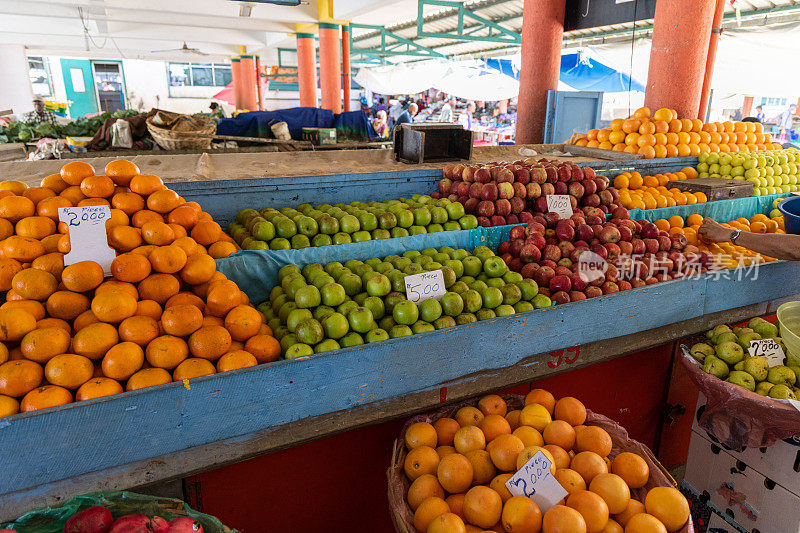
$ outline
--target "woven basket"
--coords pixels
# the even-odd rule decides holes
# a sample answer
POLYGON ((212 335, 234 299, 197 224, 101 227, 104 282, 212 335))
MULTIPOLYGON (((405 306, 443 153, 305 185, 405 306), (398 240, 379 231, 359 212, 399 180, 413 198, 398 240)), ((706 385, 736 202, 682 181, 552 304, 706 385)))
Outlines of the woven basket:
MULTIPOLYGON (((457 410, 465 406, 475 406, 477 401, 471 400, 448 406, 429 414, 418 415, 407 421, 402 430, 399 438, 395 440, 390 467, 387 471, 388 485, 388 497, 394 525, 398 533, 418 533, 413 524, 413 513, 405 498, 410 485, 403 468, 406 452, 404 441, 405 431, 412 424, 418 422, 432 423, 443 417, 453 417, 457 410)), ((631 496, 642 502, 648 490, 657 486, 675 486, 676 482, 645 445, 629 438, 627 431, 617 423, 606 417, 587 410, 586 425, 599 426, 608 432, 612 439, 613 448, 608 458, 612 459, 622 452, 632 452, 641 456, 647 463, 650 469, 650 478, 646 486, 640 489, 631 489, 631 496)), ((524 405, 524 396, 514 395, 502 395, 510 410, 521 409, 524 405)), ((679 533, 692 533, 694 530, 691 515, 686 525, 681 529, 679 533)))
POLYGON ((156 143, 165 150, 176 150, 205 149, 209 148, 213 137, 216 133, 216 123, 211 117, 200 115, 191 116, 174 113, 161 111, 146 120, 148 130, 156 143))

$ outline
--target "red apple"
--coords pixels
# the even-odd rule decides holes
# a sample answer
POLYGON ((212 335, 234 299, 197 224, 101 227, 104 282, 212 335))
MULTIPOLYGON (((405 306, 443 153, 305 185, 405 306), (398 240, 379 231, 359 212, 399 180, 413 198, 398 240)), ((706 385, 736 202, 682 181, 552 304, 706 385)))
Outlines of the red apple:
POLYGON ((451 179, 443 178, 438 183, 438 189, 440 193, 444 195, 449 194, 450 189, 453 183, 451 179))
POLYGON ((576 198, 581 198, 585 195, 585 190, 583 186, 580 182, 574 182, 569 184, 568 191, 570 195, 576 198))
POLYGON ((555 188, 553 183, 547 182, 549 183, 542 184, 541 188, 542 190, 542 196, 545 196, 555 194, 555 188))
POLYGON ((470 166, 466 166, 462 173, 462 180, 468 182, 474 182, 474 176, 476 169, 476 167, 470 166))
POLYGON ((468 197, 476 199, 481 199, 481 191, 483 186, 484 185, 478 182, 474 182, 470 184, 469 188, 468 197))
POLYGON ((495 179, 499 183, 503 183, 505 182, 510 183, 514 181, 514 172, 506 168, 502 168, 497 171, 495 179))
POLYGON ((540 184, 534 182, 530 182, 525 186, 526 190, 526 198, 531 199, 539 198, 542 194, 542 188, 540 184))
POLYGON ((579 291, 583 291, 588 285, 588 284, 584 276, 583 276, 578 272, 573 272, 570 277, 571 284, 573 289, 579 291))
POLYGON ((554 303, 558 305, 568 303, 570 302, 570 298, 568 293, 563 291, 559 291, 552 294, 551 299, 554 303))
POLYGON ((524 210, 526 206, 526 202, 524 199, 517 196, 514 196, 509 200, 511 205, 511 212, 514 214, 519 214, 524 210))
POLYGON ((495 204, 495 211, 497 215, 501 216, 505 216, 511 214, 511 204, 509 200, 505 199, 499 199, 494 202, 495 204))
POLYGON ((617 243, 621 238, 621 234, 619 229, 613 226, 606 225, 601 231, 598 237, 603 243, 617 243))
POLYGON ((527 190, 526 185, 520 182, 514 182, 512 185, 514 192, 515 197, 523 198, 523 199, 527 197, 527 190))
POLYGON ((626 280, 622 280, 617 282, 618 287, 620 292, 621 291, 629 290, 632 288, 632 284, 626 280))
POLYGON ((546 169, 543 167, 535 167, 530 169, 531 183, 543 184, 548 181, 548 175, 546 169))
POLYGON ((481 183, 488 183, 491 179, 491 174, 489 170, 485 167, 481 167, 476 170, 474 174, 474 180, 481 183))
POLYGON ((641 232, 640 233, 642 238, 647 239, 654 239, 659 236, 659 232, 658 227, 654 224, 650 222, 646 222, 645 224, 642 224, 641 232))
POLYGON ((490 182, 485 184, 484 184, 481 191, 481 195, 483 200, 492 201, 497 200, 499 196, 499 191, 496 182, 490 182))
POLYGON ((560 181, 553 184, 554 188, 554 191, 556 195, 566 195, 568 192, 568 186, 566 182, 565 182, 560 181))
POLYGON ((533 215, 527 210, 523 210, 519 215, 519 221, 522 223, 527 223, 525 224, 532 222, 533 218, 533 215))
POLYGON ((578 165, 571 164, 571 175, 570 180, 573 182, 578 182, 584 179, 584 173, 581 167, 577 166, 578 165))
POLYGON ((633 244, 628 241, 621 241, 617 244, 620 249, 620 255, 624 255, 629 256, 633 254, 633 244))
POLYGON ((478 203, 476 211, 479 216, 488 217, 492 217, 495 213, 495 204, 491 201, 483 200, 478 203))
POLYGON ((485 216, 478 216, 477 218, 479 226, 484 227, 489 227, 491 226, 491 222, 489 218, 485 216))
POLYGON ((564 182, 568 182, 570 180, 572 173, 569 163, 563 163, 557 167, 557 175, 558 181, 564 182))
POLYGON ((546 178, 546 182, 550 183, 554 183, 558 181, 558 172, 556 167, 552 165, 547 165, 549 166, 545 166, 546 178))
POLYGON ((560 221, 556 226, 555 230, 556 236, 560 241, 571 241, 575 237, 576 233, 574 229, 568 224, 564 221, 560 221))
POLYGON ((584 179, 582 182, 584 189, 584 195, 589 195, 597 193, 597 187, 596 183, 592 180, 588 179, 584 179))
POLYGON ((533 273, 533 278, 537 283, 541 287, 549 287, 550 280, 556 275, 554 269, 547 266, 542 266, 533 273))
POLYGON ((614 293, 619 292, 619 288, 617 284, 613 282, 608 281, 603 284, 601 288, 604 295, 610 294, 614 293))
POLYGON ((477 207, 480 202, 480 200, 476 198, 470 198, 465 202, 464 203, 464 207, 466 212, 471 214, 476 212, 477 207))
POLYGON ((542 251, 542 257, 547 260, 550 260, 556 262, 561 258, 561 251, 558 246, 547 244, 542 251))
POLYGON ((587 299, 587 297, 585 293, 577 290, 574 290, 569 292, 570 301, 578 301, 587 299))
POLYGON ((452 179, 453 175, 453 170, 455 166, 456 165, 448 164, 443 169, 442 174, 443 172, 443 177, 448 179, 452 179))
POLYGON ((591 167, 583 167, 583 172, 585 180, 586 179, 591 179, 593 180, 596 176, 595 170, 591 167))
POLYGON ((521 167, 515 171, 515 182, 524 185, 528 184, 531 180, 531 175, 528 169, 521 167))
POLYGON ((522 261, 518 258, 513 258, 508 264, 509 269, 510 269, 515 272, 521 272, 523 265, 522 261))
POLYGON ((521 260, 525 263, 536 262, 540 261, 541 257, 541 250, 537 246, 532 243, 527 242, 521 247, 519 251, 519 256, 521 260))
MULTIPOLYGON (((513 213, 507 216, 506 217, 506 223, 509 224, 517 224, 520 222, 518 217, 517 214, 513 213)), ((513 202, 512 204, 512 212, 513 210, 513 202)))
POLYGON ((536 271, 540 268, 539 264, 535 262, 524 264, 520 271, 524 278, 532 279, 536 271))
POLYGON ((672 245, 672 241, 669 236, 659 236, 658 239, 659 245, 659 249, 663 251, 666 251, 670 249, 672 245))
POLYGON ((587 298, 591 298, 598 297, 603 295, 602 289, 600 289, 600 287, 590 285, 584 290, 584 294, 585 294, 587 298))
POLYGON ((506 225, 506 220, 504 216, 496 215, 495 215, 491 217, 491 225, 494 226, 499 226, 506 225))
POLYGON ((498 194, 498 199, 509 199, 514 196, 514 189, 513 185, 509 182, 500 182, 497 184, 498 194))

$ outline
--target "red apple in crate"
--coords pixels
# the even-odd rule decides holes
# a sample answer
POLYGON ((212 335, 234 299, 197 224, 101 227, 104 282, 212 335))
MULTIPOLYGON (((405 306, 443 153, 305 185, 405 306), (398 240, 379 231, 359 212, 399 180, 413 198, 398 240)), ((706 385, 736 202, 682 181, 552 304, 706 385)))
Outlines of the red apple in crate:
POLYGON ((591 167, 583 167, 583 168, 584 179, 594 179, 596 176, 595 170, 591 167))
POLYGON ((598 189, 598 191, 601 191, 607 189, 609 185, 609 179, 604 176, 596 176, 594 180, 597 185, 598 189))
POLYGON ((544 247, 542 251, 542 255, 543 259, 552 261, 557 262, 561 257, 561 251, 559 247, 555 245, 549 244, 544 247))
POLYGON ((575 290, 569 292, 570 301, 574 302, 575 301, 579 301, 587 299, 587 297, 583 292, 575 290))
POLYGON ((493 215, 490 220, 491 220, 491 225, 494 226, 499 226, 506 225, 506 220, 504 216, 497 215, 493 215))
POLYGON ((556 275, 560 275, 569 277, 572 273, 572 269, 569 267, 562 264, 563 258, 556 264, 556 267, 554 269, 556 275))
POLYGON ((620 241, 621 237, 620 230, 616 227, 610 225, 606 225, 606 226, 602 228, 598 237, 602 243, 616 243, 620 241))
POLYGON ((584 179, 584 173, 581 167, 573 164, 571 166, 571 176, 570 180, 574 182, 578 182, 584 179))
POLYGON ((488 217, 492 217, 495 213, 495 204, 491 201, 483 200, 478 203, 476 212, 479 216, 488 217))
POLYGON ((597 194, 600 197, 601 205, 606 206, 610 206, 613 202, 613 196, 607 188, 606 190, 601 191, 597 194))
MULTIPOLYGON (((478 216, 477 218, 479 226, 484 227, 489 227, 491 226, 491 222, 489 218, 485 216, 478 216)), ((493 208, 493 203, 492 206, 493 208)))
POLYGON ((438 188, 439 192, 443 195, 449 194, 450 189, 453 183, 451 179, 443 178, 438 183, 438 188))
POLYGON ((575 245, 569 241, 562 241, 558 243, 558 247, 562 250, 561 251, 562 258, 570 258, 575 249, 575 245))
MULTIPOLYGON (((517 239, 510 242, 510 245, 503 253, 506 251, 510 253, 515 257, 519 257, 522 247, 525 246, 525 241, 522 239, 517 239)), ((500 249, 498 247, 498 253, 500 253, 500 249)))
POLYGON ((534 277, 534 273, 540 268, 539 264, 535 262, 524 264, 520 272, 524 278, 532 279, 534 277))
POLYGON ((114 521, 111 512, 106 508, 102 506, 93 506, 75 514, 68 519, 63 529, 64 533, 107 533, 114 521))
POLYGON ((499 199, 494 202, 495 204, 495 211, 496 215, 503 216, 503 217, 509 215, 511 212, 511 204, 509 200, 505 199, 499 199))
POLYGON ((507 253, 500 255, 500 258, 508 265, 514 257, 510 253, 507 253))
POLYGON ((491 174, 489 170, 485 167, 481 167, 476 170, 474 174, 474 181, 482 183, 487 183, 491 181, 491 174))
POLYGON ((642 225, 640 234, 643 239, 656 239, 659 235, 659 231, 657 226, 652 223, 648 222, 642 225))
POLYGON ((527 210, 523 210, 519 215, 519 221, 522 223, 529 223, 533 221, 533 216, 531 212, 527 210))
POLYGON ((455 180, 462 180, 462 174, 465 167, 465 165, 461 164, 456 164, 454 168, 452 173, 454 181, 455 180))
POLYGON ((542 196, 546 196, 550 195, 555 194, 555 187, 553 183, 547 182, 549 183, 542 184, 541 188, 542 190, 542 196))
POLYGON ((524 264, 522 262, 519 258, 513 258, 508 264, 508 266, 512 271, 517 272, 521 272, 522 268, 524 264))
POLYGON ((546 241, 543 235, 537 233, 529 235, 526 239, 526 244, 531 244, 537 248, 542 251, 546 245, 546 241))
POLYGON ((529 236, 532 234, 536 234, 543 235, 546 228, 544 224, 535 220, 530 221, 525 228, 526 235, 529 236))
POLYGON ((618 281, 619 277, 619 271, 617 267, 613 264, 609 263, 606 270, 605 274, 606 280, 614 282, 618 281))
POLYGON ((560 216, 556 213, 552 212, 548 212, 543 215, 546 219, 548 228, 555 228, 556 224, 561 220, 560 216))
POLYGON ((569 224, 565 223, 567 221, 561 221, 556 225, 555 232, 555 237, 561 241, 571 241, 575 237, 576 233, 574 229, 569 224))
POLYGON ((601 200, 597 193, 592 194, 588 194, 582 197, 582 202, 584 206, 592 207, 596 207, 600 205, 601 200))
POLYGON ((557 167, 550 165, 544 167, 546 174, 546 182, 550 183, 554 183, 558 181, 558 174, 557 167))
POLYGON ((469 198, 481 199, 481 192, 483 185, 477 182, 474 182, 470 184, 469 183, 468 194, 469 198))
POLYGON ((629 256, 633 254, 633 244, 628 241, 621 241, 617 244, 620 249, 620 255, 629 256))
POLYGON ((554 303, 558 305, 568 303, 571 301, 568 293, 561 291, 553 293, 551 298, 554 303))
POLYGON ((567 162, 563 164, 559 165, 557 169, 557 173, 558 181, 563 182, 569 182, 572 175, 572 171, 570 166, 567 162))
POLYGON ((621 252, 621 248, 615 243, 606 243, 603 245, 607 251, 607 259, 610 261, 614 261, 620 256, 621 252))
POLYGON ((613 282, 608 281, 603 284, 601 288, 604 295, 610 294, 614 293, 619 292, 619 288, 617 284, 613 282))
POLYGON ((568 189, 568 193, 572 196, 576 198, 581 198, 585 195, 585 190, 583 186, 580 182, 574 182, 569 184, 568 189))
POLYGON ((531 199, 539 198, 542 194, 542 189, 541 185, 537 183, 532 182, 525 185, 526 191, 526 198, 531 199))
POLYGON ((537 283, 540 287, 549 287, 550 280, 556 275, 554 269, 548 266, 542 266, 535 270, 533 274, 533 278, 537 283))
POLYGON ((515 170, 515 182, 525 185, 531 181, 531 175, 529 170, 523 167, 515 170))
POLYGON ((682 233, 675 233, 670 236, 672 243, 672 249, 678 250, 682 250, 686 247, 687 243, 686 236, 682 233))
POLYGON ((561 274, 558 274, 551 278, 549 285, 550 290, 554 292, 562 291, 569 292, 571 289, 571 282, 569 276, 561 274))
POLYGON ((570 275, 570 279, 571 285, 573 290, 582 291, 588 286, 587 278, 579 272, 574 272, 570 275))
POLYGON ((497 200, 499 196, 499 191, 496 182, 490 182, 485 184, 484 184, 481 190, 481 195, 483 200, 492 201, 497 200))
POLYGON ((510 183, 514 181, 514 173, 510 170, 506 168, 500 168, 496 173, 495 179, 498 183, 502 183, 506 182, 510 183))
POLYGON ((514 243, 514 241, 504 241, 498 246, 497 253, 499 255, 509 252, 511 248, 514 243))
POLYGON ((442 196, 438 191, 436 191, 430 194, 431 198, 435 199, 439 199, 443 197, 442 196))
POLYGON ((633 238, 633 233, 629 227, 625 226, 618 227, 618 231, 620 235, 620 238, 618 242, 630 242, 633 238))
POLYGON ((625 280, 622 280, 617 282, 618 287, 619 291, 623 291, 630 290, 632 287, 631 283, 625 280))
POLYGON ((153 525, 150 518, 143 514, 142 513, 124 515, 116 520, 107 531, 110 533, 140 533, 149 532, 154 530, 153 525))
POLYGON ((523 199, 527 197, 527 190, 526 185, 520 182, 514 182, 512 185, 514 191, 513 196, 518 197, 523 199))
POLYGON ((543 184, 548 181, 548 175, 546 169, 542 167, 534 167, 536 168, 531 168, 530 173, 531 181, 532 183, 543 184))
POLYGON ((590 247, 590 251, 598 255, 603 259, 607 259, 608 253, 607 249, 602 245, 600 244, 595 244, 590 247))
POLYGON ((594 180, 584 179, 581 183, 584 188, 584 196, 594 194, 597 192, 597 186, 594 180))
POLYGON ((550 297, 551 295, 549 288, 543 287, 540 286, 538 290, 538 294, 540 294, 544 296, 550 297))
POLYGON ((497 184, 498 194, 498 199, 511 199, 514 195, 514 189, 513 185, 509 182, 501 182, 497 184))
POLYGON ((568 272, 571 272, 574 265, 573 264, 572 260, 568 257, 562 257, 557 263, 557 264, 559 268, 564 268, 567 272, 563 273, 568 276, 568 272))
POLYGON ((546 196, 541 196, 536 198, 534 204, 534 209, 539 212, 543 213, 547 212, 547 203, 546 196))
POLYGON ((462 180, 468 182, 474 182, 474 176, 476 169, 476 167, 470 166, 466 166, 462 173, 462 180))
POLYGON ((512 214, 518 214, 522 212, 525 208, 526 204, 525 200, 519 197, 515 196, 510 199, 511 206, 511 210, 512 214))
POLYGON ((566 195, 568 192, 568 187, 567 183, 559 181, 553 184, 554 186, 554 190, 556 195, 566 195))
POLYGON ((453 174, 453 170, 455 166, 456 165, 448 164, 443 169, 442 174, 443 172, 443 177, 448 179, 452 179, 453 174))
POLYGON ((584 294, 585 294, 587 298, 591 298, 598 297, 603 295, 602 289, 600 289, 600 287, 590 285, 584 290, 584 294))
POLYGON ((200 522, 190 517, 180 517, 169 522, 169 527, 166 533, 203 533, 203 528, 200 522))
POLYGON ((509 240, 523 239, 527 236, 526 227, 524 226, 515 226, 509 230, 509 240))
POLYGON ((479 204, 480 200, 476 198, 469 198, 464 204, 465 211, 470 214, 474 214, 476 212, 478 204, 479 204))
POLYGON ((665 236, 661 235, 658 238, 659 246, 659 250, 666 251, 670 250, 672 246, 672 241, 669 236, 665 236))
POLYGON ((459 196, 469 196, 470 186, 471 184, 467 182, 462 181, 456 183, 451 189, 451 194, 456 194, 459 196))
POLYGON ((659 250, 660 246, 659 240, 655 238, 647 238, 643 239, 645 247, 645 253, 653 254, 659 250))

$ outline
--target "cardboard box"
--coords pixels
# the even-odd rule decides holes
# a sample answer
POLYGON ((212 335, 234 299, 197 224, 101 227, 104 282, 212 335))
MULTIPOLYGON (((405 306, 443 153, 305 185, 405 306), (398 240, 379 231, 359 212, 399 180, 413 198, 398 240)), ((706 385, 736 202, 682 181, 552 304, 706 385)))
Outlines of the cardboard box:
POLYGON ((689 485, 684 480, 681 484, 680 489, 689 502, 691 514, 696 533, 748 533, 743 527, 737 524, 729 517, 722 515, 716 510, 711 508, 707 503, 708 497, 689 485))
POLYGON ((753 192, 753 185, 750 181, 708 177, 710 178, 691 179, 675 181, 673 185, 681 191, 696 192, 702 192, 707 195, 708 201, 715 201, 736 198, 744 198, 752 196, 753 192))
POLYGON ((700 394, 693 421, 692 431, 699 433, 709 440, 721 446, 730 455, 800 498, 800 435, 781 441, 777 441, 772 447, 756 448, 746 448, 740 451, 730 449, 724 446, 725 436, 710 435, 698 425, 698 420, 704 409, 706 401, 705 397, 700 394))
POLYGON ((713 511, 729 518, 734 523, 742 527, 744 531, 752 533, 779 533, 800 532, 800 498, 769 479, 706 438, 705 434, 693 431, 691 440, 686 472, 685 483, 694 488, 713 511))

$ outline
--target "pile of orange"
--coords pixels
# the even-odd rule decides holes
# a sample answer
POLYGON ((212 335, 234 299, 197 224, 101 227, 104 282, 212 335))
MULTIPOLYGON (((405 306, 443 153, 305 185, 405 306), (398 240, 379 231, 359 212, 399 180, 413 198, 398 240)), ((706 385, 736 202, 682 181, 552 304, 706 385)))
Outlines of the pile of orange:
POLYGON ((215 257, 227 256, 237 248, 198 203, 187 202, 153 175, 141 175, 133 163, 122 160, 109 163, 103 176, 96 176, 92 167, 83 161, 65 164, 60 174, 46 177, 40 187, 26 187, 22 182, 0 182, 0 290, 7 291, 5 301, 0 307, 0 417, 113 394, 259 364, 277 359, 281 349, 259 312, 250 305, 244 293, 216 269, 215 257), (86 261, 64 266, 64 256, 71 249, 66 225, 58 221, 58 207, 110 205, 111 217, 106 224, 109 245, 118 253, 107 279, 98 263, 86 261))
POLYGON ((628 209, 651 209, 667 207, 673 207, 677 205, 691 205, 707 202, 707 196, 701 192, 690 192, 682 191, 675 187, 669 188, 669 182, 697 178, 697 171, 691 167, 685 167, 681 171, 642 177, 640 173, 634 171, 621 173, 614 180, 613 184, 619 193, 620 203, 628 209))
POLYGON ((609 127, 589 130, 585 137, 576 141, 576 145, 637 154, 641 154, 646 158, 658 158, 696 156, 701 153, 718 152, 733 152, 780 149, 781 145, 772 143, 771 135, 763 132, 763 127, 760 123, 746 122, 724 122, 704 123, 699 119, 678 118, 676 110, 661 108, 651 115, 650 108, 641 107, 629 119, 613 119, 609 127))
POLYGON ((432 423, 420 422, 409 425, 404 436, 407 452, 403 468, 410 484, 405 498, 414 515, 413 520, 416 531, 424 533, 533 533, 672 532, 681 529, 689 519, 689 505, 679 491, 671 487, 644 488, 650 477, 648 462, 633 452, 612 453, 612 437, 599 426, 585 425, 587 413, 583 404, 575 398, 565 397, 557 401, 547 390, 535 389, 526 396, 524 409, 509 411, 505 401, 498 395, 485 396, 474 406, 461 407, 452 418, 441 418, 432 423), (511 495, 505 483, 538 452, 542 452, 552 463, 552 474, 568 493, 565 499, 543 513, 531 498, 511 495), (645 496, 639 501, 632 496, 632 492, 645 496))

